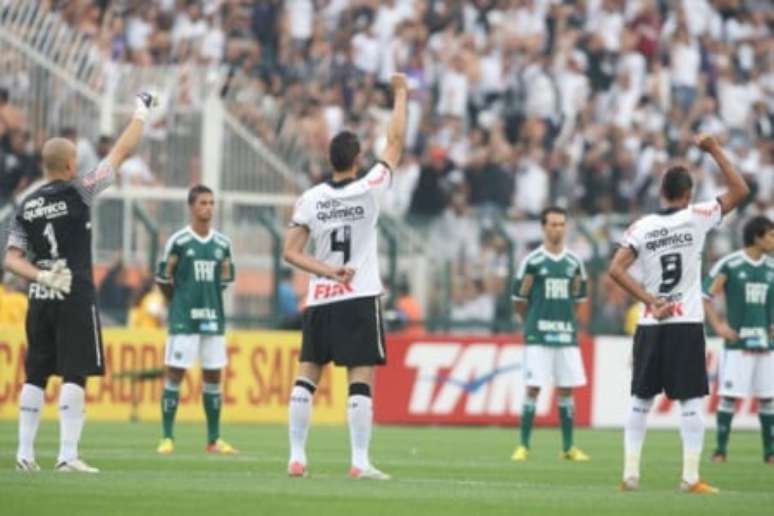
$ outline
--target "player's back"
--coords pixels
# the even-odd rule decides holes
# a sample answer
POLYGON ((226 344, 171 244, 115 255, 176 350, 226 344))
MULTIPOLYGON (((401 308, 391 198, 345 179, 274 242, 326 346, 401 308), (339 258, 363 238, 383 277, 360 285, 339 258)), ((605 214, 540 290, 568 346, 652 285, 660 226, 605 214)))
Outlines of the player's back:
POLYGON ((356 270, 352 283, 344 285, 326 278, 311 277, 307 301, 308 305, 324 304, 358 297, 375 296, 382 294, 382 287, 378 264, 377 227, 379 212, 378 192, 390 184, 390 169, 379 161, 363 178, 336 182, 330 181, 316 186, 306 191, 297 202, 293 218, 294 224, 308 227, 313 245, 313 252, 316 259, 332 266, 348 266, 356 270))
MULTIPOLYGON (((72 182, 54 181, 42 186, 26 197, 16 215, 16 221, 24 230, 30 261, 40 268, 48 269, 54 261, 63 260, 73 273, 72 295, 94 296, 92 269, 90 210, 81 193, 72 182)), ((41 288, 32 288, 29 296, 33 299, 58 298, 41 288)))
MULTIPOLYGON (((721 208, 717 200, 709 202, 691 205, 684 209, 671 209, 645 216, 633 224, 624 235, 623 244, 631 248, 637 255, 634 274, 642 283, 647 292, 657 297, 666 299, 674 304, 673 315, 660 323, 665 324, 690 322, 702 324, 704 317, 701 287, 702 254, 707 232, 721 221, 721 208)), ((640 326, 659 324, 646 307, 639 321, 640 326)))

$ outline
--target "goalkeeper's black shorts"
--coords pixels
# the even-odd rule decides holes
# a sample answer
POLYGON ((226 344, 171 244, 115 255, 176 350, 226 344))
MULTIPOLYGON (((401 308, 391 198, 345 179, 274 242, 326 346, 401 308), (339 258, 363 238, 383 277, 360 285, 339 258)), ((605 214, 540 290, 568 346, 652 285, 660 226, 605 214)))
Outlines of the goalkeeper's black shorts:
POLYGON ((49 300, 31 299, 26 317, 26 330, 28 345, 25 361, 25 371, 28 378, 46 378, 51 375, 70 376, 101 376, 104 372, 104 357, 99 316, 95 301, 91 296, 79 296, 72 294, 61 300, 49 300))

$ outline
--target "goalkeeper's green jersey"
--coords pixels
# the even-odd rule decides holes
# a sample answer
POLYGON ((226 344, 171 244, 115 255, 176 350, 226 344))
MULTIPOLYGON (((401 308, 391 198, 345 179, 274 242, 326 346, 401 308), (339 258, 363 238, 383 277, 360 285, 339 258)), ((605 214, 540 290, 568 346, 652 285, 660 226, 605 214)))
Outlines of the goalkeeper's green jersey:
POLYGON ((769 333, 774 320, 774 258, 764 256, 754 262, 744 251, 740 250, 725 257, 716 263, 704 281, 704 295, 708 298, 711 286, 719 275, 725 276, 724 292, 726 305, 726 313, 729 326, 737 332, 740 338, 735 342, 726 340, 725 344, 728 349, 736 349, 757 350, 774 349, 774 339, 771 339, 769 333))
POLYGON ((567 346, 577 345, 577 334, 575 310, 576 303, 585 300, 587 293, 587 275, 583 262, 578 256, 566 249, 558 255, 553 255, 541 246, 526 256, 521 262, 512 286, 512 296, 515 301, 526 301, 528 306, 524 330, 526 345, 567 346), (521 289, 524 280, 527 275, 533 276, 532 288, 526 296, 522 296, 521 289))
POLYGON ((198 334, 221 335, 225 332, 225 321, 223 303, 223 290, 234 278, 234 265, 231 261, 231 244, 228 238, 212 229, 207 237, 197 235, 189 226, 171 236, 165 247, 164 255, 158 267, 157 283, 171 283, 174 288, 169 313, 169 334, 198 334), (177 258, 172 279, 166 276, 167 264, 172 256, 177 258), (231 262, 229 277, 223 277, 223 267, 226 260, 231 262))

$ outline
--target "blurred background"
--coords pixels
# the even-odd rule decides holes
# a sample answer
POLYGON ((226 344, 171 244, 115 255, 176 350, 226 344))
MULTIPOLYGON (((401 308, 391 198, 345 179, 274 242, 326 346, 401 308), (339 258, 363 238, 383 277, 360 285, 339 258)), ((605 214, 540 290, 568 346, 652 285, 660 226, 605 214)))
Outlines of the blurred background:
MULTIPOLYGON (((151 278, 165 238, 187 223, 186 190, 200 181, 217 191, 216 227, 232 238, 239 276, 226 301, 232 327, 299 328, 306 279, 280 262, 281 237, 298 194, 327 176, 326 151, 329 138, 345 127, 361 136, 368 164, 383 141, 391 105, 388 77, 397 70, 408 75, 411 87, 406 154, 383 204, 380 248, 390 329, 490 334, 515 330, 508 288, 518 260, 541 242, 539 211, 552 203, 571 210, 568 245, 587 262, 593 299, 582 322, 588 331, 622 333, 633 320, 631 302, 606 276, 605 268, 619 234, 635 217, 658 207, 659 174, 672 159, 684 159, 696 167, 696 200, 711 199, 725 188, 719 170, 690 143, 698 131, 714 133, 753 189, 749 200, 711 237, 706 264, 740 244, 740 225, 752 214, 774 215, 774 4, 769 0, 255 0, 102 0, 36 1, 0 0, 0 221, 7 222, 20 198, 41 179, 40 148, 47 138, 60 135, 76 141, 81 173, 95 167, 132 113, 134 93, 148 87, 161 93, 163 109, 150 122, 144 147, 122 166, 120 183, 101 196, 94 209, 94 243, 100 303, 106 326, 165 327, 165 308, 151 278)), ((22 324, 26 299, 24 286, 10 281, 0 288, 0 322, 22 324)))

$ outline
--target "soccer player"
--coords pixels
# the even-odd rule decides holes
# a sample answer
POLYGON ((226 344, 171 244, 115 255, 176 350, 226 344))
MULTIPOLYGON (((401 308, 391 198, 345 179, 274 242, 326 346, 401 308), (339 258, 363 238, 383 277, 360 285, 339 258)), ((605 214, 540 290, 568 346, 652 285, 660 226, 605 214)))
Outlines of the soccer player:
POLYGON ((166 372, 161 404, 163 436, 156 451, 161 454, 171 454, 174 450, 173 430, 175 417, 179 401, 180 387, 186 371, 198 360, 202 368, 202 399, 207 422, 207 452, 231 455, 238 453, 236 449, 220 437, 221 387, 221 371, 228 361, 225 337, 225 323, 222 290, 234 280, 234 267, 231 256, 231 244, 228 238, 210 227, 214 211, 214 198, 212 190, 202 184, 189 189, 188 202, 190 213, 190 225, 173 234, 167 242, 156 280, 170 303, 168 325, 169 336, 166 344, 165 357, 166 372))
POLYGON ((59 399, 60 431, 60 447, 55 469, 62 472, 98 473, 97 469, 79 459, 78 446, 84 422, 86 380, 88 376, 102 376, 104 369, 101 334, 92 269, 90 209, 95 196, 111 185, 122 162, 133 153, 143 134, 145 120, 156 99, 146 92, 137 96, 133 118, 110 152, 95 170, 77 178, 77 158, 75 146, 68 140, 56 137, 47 141, 41 151, 46 183, 25 198, 12 222, 4 265, 6 270, 30 281, 26 329, 28 348, 25 360, 25 381, 20 394, 19 441, 16 470, 31 472, 39 471, 34 448, 47 383, 51 374, 63 377, 59 399))
POLYGON ((704 318, 701 287, 701 256, 707 232, 720 224, 723 215, 734 209, 749 193, 748 187, 732 166, 714 137, 702 134, 696 141, 697 145, 714 159, 724 175, 728 190, 715 200, 691 205, 693 182, 689 169, 681 165, 672 166, 664 174, 661 185, 661 193, 665 207, 662 211, 641 218, 628 228, 609 268, 610 277, 644 306, 634 338, 633 355, 632 402, 625 426, 624 446, 625 456, 622 490, 635 490, 639 487, 641 449, 645 439, 647 415, 656 395, 664 391, 669 398, 680 401, 681 411, 680 430, 683 446, 683 466, 681 491, 704 494, 717 493, 716 488, 699 479, 699 463, 703 445, 704 427, 702 416, 702 398, 709 392, 705 358, 704 318))
POLYGON ((774 258, 765 255, 774 252, 774 223, 764 216, 757 216, 746 222, 743 231, 744 248, 721 259, 711 270, 704 283, 705 291, 704 305, 707 318, 716 333, 725 339, 725 348, 721 363, 719 382, 720 403, 717 414, 717 447, 713 455, 713 462, 725 462, 736 400, 753 394, 757 399, 763 446, 763 461, 774 465, 774 334, 774 258), (711 298, 720 293, 725 294, 727 319, 723 320, 714 309, 711 298))
POLYGON ((586 384, 586 377, 577 340, 576 305, 586 300, 587 277, 583 261, 565 247, 567 213, 563 208, 549 207, 542 211, 543 245, 528 254, 521 262, 514 280, 512 297, 517 311, 524 322, 524 333, 526 342, 524 379, 527 390, 521 418, 521 442, 512 455, 513 461, 526 461, 528 456, 536 404, 540 391, 553 380, 558 389, 558 401, 562 438, 562 457, 567 460, 583 462, 590 460, 589 456, 573 445, 573 422, 574 404, 572 389, 586 384))
POLYGON ((372 425, 372 404, 371 393, 375 366, 386 362, 380 301, 382 286, 379 272, 377 246, 378 195, 390 185, 392 173, 401 157, 405 135, 407 91, 406 78, 397 73, 391 80, 394 97, 394 106, 387 135, 387 142, 379 160, 362 178, 358 178, 360 146, 357 136, 347 130, 337 134, 329 145, 329 158, 334 171, 332 179, 305 191, 297 202, 285 242, 284 257, 287 262, 311 274, 303 323, 303 337, 298 376, 291 393, 289 405, 289 429, 290 451, 288 474, 294 477, 306 476, 307 471, 306 443, 312 408, 312 400, 324 365, 331 361, 347 368, 349 385, 348 418, 351 441, 351 478, 385 480, 391 478, 374 467, 369 460, 369 447, 372 425), (306 254, 304 250, 310 238, 314 243, 314 255, 306 254))

